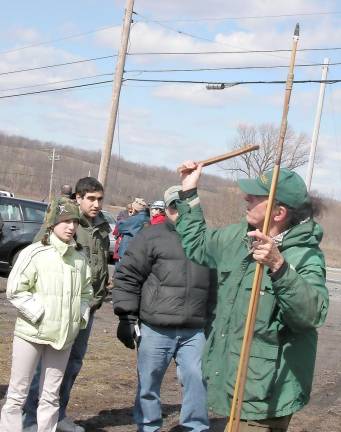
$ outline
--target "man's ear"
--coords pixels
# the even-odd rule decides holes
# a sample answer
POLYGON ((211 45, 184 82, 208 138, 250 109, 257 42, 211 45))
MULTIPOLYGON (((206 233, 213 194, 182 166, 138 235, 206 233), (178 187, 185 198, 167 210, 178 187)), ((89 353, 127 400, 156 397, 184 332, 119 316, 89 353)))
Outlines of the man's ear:
POLYGON ((274 221, 278 223, 282 223, 286 220, 288 213, 288 211, 286 207, 281 205, 276 205, 273 210, 273 217, 274 221))
POLYGON ((79 205, 80 203, 82 198, 81 197, 79 194, 76 194, 76 200, 79 205))

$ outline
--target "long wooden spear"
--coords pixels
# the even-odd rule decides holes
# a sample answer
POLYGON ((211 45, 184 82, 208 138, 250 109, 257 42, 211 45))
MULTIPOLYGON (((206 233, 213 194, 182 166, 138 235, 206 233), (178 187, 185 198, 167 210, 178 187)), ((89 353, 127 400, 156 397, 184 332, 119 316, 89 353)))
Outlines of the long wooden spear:
MULTIPOLYGON (((241 351, 233 398, 229 419, 224 432, 239 432, 240 420, 249 359, 257 312, 261 283, 265 266, 257 262, 253 283, 247 317, 246 319, 244 336, 241 351)), ((275 197, 279 174, 285 136, 287 128, 287 119, 294 76, 293 72, 295 63, 296 53, 299 36, 299 24, 296 24, 294 34, 288 75, 287 77, 283 110, 280 131, 277 148, 275 165, 273 171, 272 181, 267 206, 262 232, 268 236, 271 217, 275 197)))
MULTIPOLYGON (((247 146, 233 150, 233 151, 217 156, 196 162, 202 164, 203 168, 204 167, 230 159, 243 154, 254 151, 259 149, 259 145, 247 145, 247 146)), ((188 169, 182 165, 177 168, 178 172, 182 174, 186 172, 191 172, 192 170, 193 169, 188 169)))

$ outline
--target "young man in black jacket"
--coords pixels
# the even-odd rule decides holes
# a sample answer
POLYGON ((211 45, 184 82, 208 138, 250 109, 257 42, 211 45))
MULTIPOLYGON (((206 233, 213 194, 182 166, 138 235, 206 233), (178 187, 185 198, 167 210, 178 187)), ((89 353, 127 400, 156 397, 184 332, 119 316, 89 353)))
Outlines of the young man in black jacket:
POLYGON ((201 358, 205 340, 204 329, 207 325, 211 302, 215 295, 215 283, 209 268, 195 264, 186 258, 174 226, 177 216, 175 202, 179 197, 180 186, 173 186, 165 192, 165 202, 167 219, 165 223, 151 226, 142 230, 130 244, 115 275, 115 288, 113 292, 113 301, 114 311, 120 318, 117 334, 118 339, 129 348, 134 349, 137 341, 138 351, 137 363, 138 377, 138 384, 134 412, 134 418, 140 432, 159 431, 162 425, 162 418, 160 398, 160 389, 163 377, 172 359, 176 361, 178 377, 183 387, 183 400, 180 417, 180 424, 191 431, 200 432, 209 430, 206 394, 206 386, 202 378, 201 367, 201 358))

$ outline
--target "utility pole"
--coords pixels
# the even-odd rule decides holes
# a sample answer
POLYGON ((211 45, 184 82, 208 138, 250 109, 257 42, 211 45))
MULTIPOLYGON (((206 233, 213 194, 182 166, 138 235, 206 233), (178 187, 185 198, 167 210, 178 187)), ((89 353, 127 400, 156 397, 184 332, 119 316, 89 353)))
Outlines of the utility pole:
MULTIPOLYGON (((321 81, 318 103, 317 108, 311 145, 309 159, 307 174, 306 179, 307 190, 310 191, 311 185, 314 166, 316 149, 320 126, 323 105, 326 83, 321 81)), ((324 81, 326 80, 328 71, 329 59, 325 57, 324 64, 322 68, 322 73, 321 80, 324 81)))
POLYGON ((107 132, 106 142, 103 147, 99 170, 98 179, 102 184, 104 188, 106 184, 110 161, 112 145, 114 134, 117 115, 124 68, 130 31, 133 10, 134 0, 127 0, 121 38, 121 44, 117 60, 112 96, 112 101, 111 110, 107 132))
POLYGON ((51 202, 52 196, 53 174, 54 176, 54 161, 59 161, 61 158, 61 156, 55 154, 55 148, 53 148, 52 153, 53 154, 48 156, 49 160, 51 160, 51 169, 50 176, 49 195, 49 202, 51 202))

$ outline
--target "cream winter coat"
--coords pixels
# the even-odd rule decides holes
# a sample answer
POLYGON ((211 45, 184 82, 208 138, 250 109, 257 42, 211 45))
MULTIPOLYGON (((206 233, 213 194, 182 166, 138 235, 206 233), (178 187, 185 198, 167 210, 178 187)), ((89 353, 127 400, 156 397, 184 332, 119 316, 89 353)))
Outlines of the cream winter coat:
POLYGON ((50 237, 50 245, 44 246, 40 242, 34 243, 23 250, 20 254, 8 278, 7 291, 7 297, 19 312, 16 323, 14 335, 35 343, 51 345, 55 349, 60 350, 67 349, 74 341, 80 329, 85 328, 89 318, 89 303, 92 298, 92 293, 90 268, 85 257, 79 252, 75 250, 75 241, 70 244, 65 243, 52 233, 50 237))

